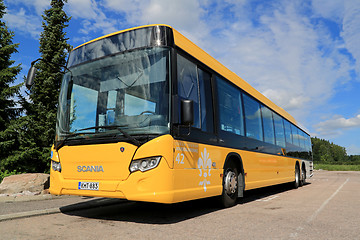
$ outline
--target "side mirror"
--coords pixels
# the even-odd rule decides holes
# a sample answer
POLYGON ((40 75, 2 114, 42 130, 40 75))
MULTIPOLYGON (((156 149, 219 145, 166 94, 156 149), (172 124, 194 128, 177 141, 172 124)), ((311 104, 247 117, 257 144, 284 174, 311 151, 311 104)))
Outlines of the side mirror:
POLYGON ((194 105, 192 100, 183 100, 185 99, 181 100, 181 124, 184 125, 189 125, 189 126, 193 125, 194 121, 194 105))
POLYGON ((28 89, 30 89, 33 84, 34 78, 36 73, 36 69, 33 64, 31 64, 31 68, 30 68, 26 79, 26 83, 25 84, 28 89))

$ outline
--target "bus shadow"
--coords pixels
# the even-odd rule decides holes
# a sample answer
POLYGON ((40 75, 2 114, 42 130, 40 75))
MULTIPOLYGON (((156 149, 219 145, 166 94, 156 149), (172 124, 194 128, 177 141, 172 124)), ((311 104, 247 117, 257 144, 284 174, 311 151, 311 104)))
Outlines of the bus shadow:
POLYGON ((89 202, 70 205, 59 208, 63 214, 101 220, 118 221, 152 224, 171 224, 180 222, 216 211, 220 210, 213 198, 204 199, 172 204, 167 204, 140 202, 135 202, 117 199, 102 199, 102 205, 96 203, 97 200, 90 200, 92 207, 88 207, 89 202))
MULTIPOLYGON (((62 207, 60 209, 62 213, 68 215, 107 221, 119 221, 150 224, 171 224, 180 222, 214 212, 222 210, 219 206, 216 198, 212 198, 202 199, 179 203, 171 204, 165 204, 141 202, 134 202, 125 200, 101 198, 102 199, 94 199, 83 202, 62 207)), ((237 207, 259 200, 267 198, 293 189, 290 184, 283 184, 279 185, 252 190, 246 191, 243 198, 239 198, 237 207)))
MULTIPOLYGON (((244 197, 239 199, 239 204, 244 204, 255 201, 260 201, 258 200, 269 198, 280 193, 286 192, 289 191, 294 190, 293 183, 286 183, 282 184, 266 187, 256 189, 252 190, 249 190, 244 193, 244 197)), ((306 182, 305 181, 304 186, 308 185, 312 183, 306 182)))

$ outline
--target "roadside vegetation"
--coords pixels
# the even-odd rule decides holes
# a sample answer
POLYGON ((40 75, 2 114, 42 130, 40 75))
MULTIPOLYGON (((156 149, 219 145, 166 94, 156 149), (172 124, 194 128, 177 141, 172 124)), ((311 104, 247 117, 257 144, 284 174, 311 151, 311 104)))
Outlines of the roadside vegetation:
POLYGON ((315 138, 311 138, 313 146, 313 152, 314 168, 318 170, 320 169, 324 170, 333 171, 360 171, 360 155, 347 155, 345 148, 330 142, 324 139, 315 138))
POLYGON ((50 4, 50 8, 44 11, 42 26, 43 30, 40 35, 39 42, 39 50, 40 56, 43 60, 36 63, 37 71, 34 85, 30 90, 26 91, 21 90, 23 83, 14 85, 19 73, 21 69, 21 65, 12 60, 12 55, 17 52, 18 44, 13 42, 15 33, 9 30, 3 18, 6 13, 6 8, 4 0, 0 0, 0 120, 0 183, 4 177, 15 174, 24 173, 43 173, 49 172, 50 164, 49 158, 51 146, 55 137, 56 114, 57 110, 57 103, 62 76, 63 65, 65 65, 68 53, 72 47, 67 43, 66 32, 65 30, 70 19, 64 11, 63 8, 67 0, 51 0, 50 4))
POLYGON ((319 170, 336 171, 360 171, 360 164, 358 165, 344 165, 326 164, 314 164, 314 166, 315 170, 319 170))

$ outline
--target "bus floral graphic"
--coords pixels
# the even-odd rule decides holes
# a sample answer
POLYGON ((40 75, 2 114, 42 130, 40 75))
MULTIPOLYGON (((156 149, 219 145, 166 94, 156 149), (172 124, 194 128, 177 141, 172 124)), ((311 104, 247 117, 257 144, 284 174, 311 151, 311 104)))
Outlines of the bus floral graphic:
POLYGON ((207 189, 206 186, 210 184, 210 181, 208 180, 207 179, 208 176, 211 176, 210 170, 211 171, 212 162, 206 149, 205 147, 202 153, 201 151, 201 157, 199 157, 197 165, 200 172, 199 176, 204 178, 203 179, 203 180, 199 182, 199 185, 203 186, 205 193, 207 189))

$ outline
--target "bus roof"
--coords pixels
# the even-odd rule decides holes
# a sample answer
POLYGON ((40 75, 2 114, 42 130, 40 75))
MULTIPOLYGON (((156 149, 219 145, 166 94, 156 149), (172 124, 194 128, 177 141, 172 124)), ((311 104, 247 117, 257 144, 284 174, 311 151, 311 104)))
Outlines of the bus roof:
POLYGON ((287 112, 282 108, 278 106, 258 91, 248 83, 233 72, 231 71, 218 61, 184 36, 179 32, 172 27, 168 25, 162 24, 152 24, 148 25, 140 26, 123 30, 106 35, 100 37, 87 42, 73 49, 74 50, 78 48, 93 42, 115 35, 125 32, 133 30, 138 29, 155 26, 164 26, 169 28, 173 30, 174 41, 175 45, 186 52, 191 55, 210 68, 225 78, 229 80, 238 86, 243 90, 255 98, 289 121, 294 124, 298 126, 296 120, 287 112))

